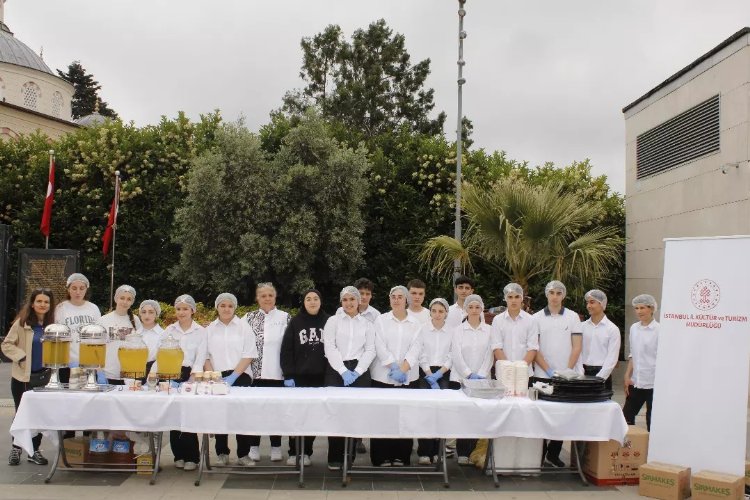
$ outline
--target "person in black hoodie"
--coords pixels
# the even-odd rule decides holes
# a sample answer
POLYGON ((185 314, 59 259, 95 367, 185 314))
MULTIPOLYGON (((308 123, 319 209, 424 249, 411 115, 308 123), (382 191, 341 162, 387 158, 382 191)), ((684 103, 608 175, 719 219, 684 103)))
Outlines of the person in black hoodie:
MULTIPOLYGON (((327 361, 324 354, 323 331, 329 316, 321 310, 321 293, 313 288, 303 293, 302 298, 302 306, 297 315, 290 320, 283 337, 280 356, 280 361, 286 387, 323 387, 327 365, 327 361)), ((305 436, 303 440, 304 451, 303 456, 304 466, 310 465, 310 457, 313 451, 314 436, 305 436)), ((295 438, 289 436, 289 457, 287 461, 287 465, 295 465, 297 452, 295 438)))

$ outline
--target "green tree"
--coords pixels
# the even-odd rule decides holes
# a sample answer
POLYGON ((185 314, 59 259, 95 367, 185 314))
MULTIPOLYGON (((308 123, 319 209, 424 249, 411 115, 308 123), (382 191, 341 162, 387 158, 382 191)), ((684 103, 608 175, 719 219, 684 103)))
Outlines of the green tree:
POLYGON ((73 61, 68 67, 66 71, 57 70, 60 77, 66 80, 72 84, 74 88, 74 94, 71 102, 72 114, 72 118, 75 119, 94 113, 98 103, 98 111, 101 115, 117 119, 118 117, 117 113, 111 109, 106 101, 101 100, 99 93, 101 86, 94 78, 92 74, 88 73, 81 64, 80 61, 73 61))
POLYGON ((579 293, 588 287, 599 286, 610 279, 610 267, 620 264, 622 240, 620 228, 609 226, 589 227, 590 221, 603 218, 604 210, 600 203, 586 202, 574 193, 564 192, 561 186, 534 186, 522 179, 507 178, 496 182, 488 189, 465 184, 463 205, 468 221, 468 226, 462 243, 446 235, 431 238, 425 244, 419 258, 435 273, 448 274, 452 272, 454 259, 459 259, 465 272, 471 270, 474 260, 478 259, 498 269, 509 280, 519 283, 527 290, 533 278, 559 279, 567 283, 569 288, 579 293))
POLYGON ((241 123, 224 126, 217 134, 217 147, 195 159, 188 183, 188 194, 176 217, 175 238, 182 247, 181 261, 173 270, 175 278, 205 292, 232 291, 248 300, 253 298, 249 292, 253 284, 269 280, 276 284, 282 302, 291 304, 298 293, 313 284, 329 295, 353 278, 354 271, 362 265, 364 222, 360 212, 367 189, 366 174, 369 168, 365 151, 346 148, 333 139, 323 119, 313 113, 308 113, 282 137, 266 127, 263 137, 279 139, 277 151, 267 157, 261 149, 262 139, 248 131, 241 123))
POLYGON ((405 46, 405 37, 392 31, 383 19, 370 24, 367 29, 359 29, 355 31, 350 42, 345 39, 338 25, 329 25, 322 33, 302 40, 303 62, 300 75, 307 85, 302 91, 288 93, 285 99, 286 110, 298 112, 311 105, 317 105, 325 116, 341 122, 351 134, 360 134, 363 139, 371 138, 388 131, 394 131, 404 124, 411 130, 433 135, 442 133, 445 114, 441 112, 434 120, 428 116, 434 108, 434 90, 423 88, 431 66, 428 58, 413 65, 405 46))

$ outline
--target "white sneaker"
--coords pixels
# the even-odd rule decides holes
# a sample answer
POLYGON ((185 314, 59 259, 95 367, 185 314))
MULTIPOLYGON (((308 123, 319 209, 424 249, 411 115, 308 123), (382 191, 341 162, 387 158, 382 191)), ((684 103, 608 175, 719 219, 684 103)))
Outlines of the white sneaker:
POLYGON ((459 456, 458 459, 458 465, 468 465, 469 463, 469 458, 465 456, 459 456))
POLYGON ((238 464, 242 466, 248 467, 252 467, 256 465, 255 461, 250 458, 250 456, 243 456, 238 459, 238 464))
POLYGON ((227 466, 229 463, 229 456, 226 454, 219 454, 217 458, 217 465, 222 466, 227 466))
POLYGON ((289 456, 286 462, 286 465, 291 466, 295 466, 296 464, 296 456, 289 456))
POLYGON ((311 460, 309 455, 303 455, 303 462, 304 466, 310 466, 311 464, 311 460))
POLYGON ((418 460, 418 464, 421 465, 430 465, 431 463, 430 457, 426 456, 420 456, 418 460))
POLYGON ((271 447, 271 454, 270 458, 272 462, 277 462, 282 460, 283 458, 282 451, 281 447, 271 447))
POLYGON ((194 462, 186 461, 184 465, 184 470, 187 471, 192 471, 197 469, 197 464, 194 462))
POLYGON ((181 469, 183 469, 185 466, 185 461, 183 460, 175 460, 174 464, 176 468, 181 469))
POLYGON ((256 462, 260 461, 260 451, 259 446, 252 446, 251 445, 250 450, 248 455, 251 460, 256 462))

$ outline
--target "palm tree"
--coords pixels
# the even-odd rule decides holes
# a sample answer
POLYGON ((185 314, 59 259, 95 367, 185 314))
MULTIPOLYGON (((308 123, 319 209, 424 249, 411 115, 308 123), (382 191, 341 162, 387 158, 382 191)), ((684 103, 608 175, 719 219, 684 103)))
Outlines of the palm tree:
POLYGON ((528 289, 529 281, 536 277, 562 280, 572 290, 581 291, 591 286, 600 286, 608 280, 607 271, 621 262, 621 249, 624 242, 617 227, 595 225, 604 218, 605 213, 601 203, 583 200, 575 193, 565 192, 561 186, 533 186, 521 180, 506 178, 485 189, 470 185, 464 187, 464 209, 468 224, 463 243, 444 235, 432 238, 425 243, 420 254, 420 261, 436 274, 450 275, 457 258, 464 273, 473 269, 472 261, 477 258, 497 268, 511 280, 528 289))

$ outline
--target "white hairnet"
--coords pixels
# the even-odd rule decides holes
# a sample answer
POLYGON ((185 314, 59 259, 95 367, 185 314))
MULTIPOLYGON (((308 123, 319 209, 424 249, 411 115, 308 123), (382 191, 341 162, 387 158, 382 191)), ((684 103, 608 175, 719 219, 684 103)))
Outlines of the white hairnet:
POLYGON ((405 286, 401 285, 397 285, 397 286, 392 287, 389 292, 389 297, 393 295, 395 292, 400 291, 403 293, 406 299, 407 303, 407 305, 411 305, 411 300, 412 302, 411 296, 408 290, 405 286))
POLYGON ((560 281, 556 280, 552 280, 546 285, 545 290, 545 296, 552 290, 557 290, 562 291, 564 297, 567 295, 567 290, 564 284, 560 281))
POLYGON ((160 304, 155 300, 151 299, 147 299, 143 301, 142 301, 140 305, 139 306, 139 311, 141 311, 142 310, 144 306, 150 306, 155 310, 157 318, 161 315, 161 311, 160 304))
POLYGON ((134 300, 136 296, 136 292, 133 287, 129 285, 123 284, 117 288, 114 294, 115 298, 119 297, 122 293, 130 293, 133 297, 134 300))
POLYGON ((503 289, 503 296, 506 297, 511 293, 520 295, 523 297, 524 294, 523 289, 520 284, 514 283, 508 283, 503 289))
POLYGON ((176 298, 174 304, 175 307, 180 304, 186 304, 191 308, 193 312, 196 312, 197 306, 196 308, 196 303, 193 297, 187 294, 183 294, 176 298))
POLYGON ((587 301, 591 299, 595 300, 601 304, 604 309, 606 309, 607 302, 607 298, 606 294, 602 291, 597 289, 592 289, 587 292, 584 296, 584 300, 587 301))
POLYGON ((441 304, 445 309, 447 313, 449 309, 449 305, 447 300, 443 298, 438 297, 433 299, 432 300, 429 304, 429 309, 431 309, 434 304, 441 304))
POLYGON ((70 285, 74 282, 78 281, 83 283, 87 288, 90 288, 90 284, 88 278, 84 275, 80 273, 73 273, 67 278, 66 283, 66 288, 71 286, 70 285))
POLYGON ((484 306, 483 299, 477 294, 471 294, 465 299, 464 304, 464 310, 468 310, 468 306, 473 302, 478 302, 480 305, 482 311, 484 311, 484 306))
POLYGON ((641 294, 633 298, 632 303, 633 308, 637 305, 644 305, 652 308, 655 312, 658 307, 657 303, 655 299, 652 295, 646 294, 641 294))
POLYGON ((346 286, 341 290, 340 295, 340 302, 344 297, 345 295, 349 295, 353 296, 356 300, 358 304, 361 303, 361 295, 358 289, 353 286, 346 286))
POLYGON ((238 303, 236 296, 230 293, 225 292, 218 295, 215 300, 215 308, 217 308, 221 302, 228 301, 232 304, 235 309, 237 307, 238 303))

